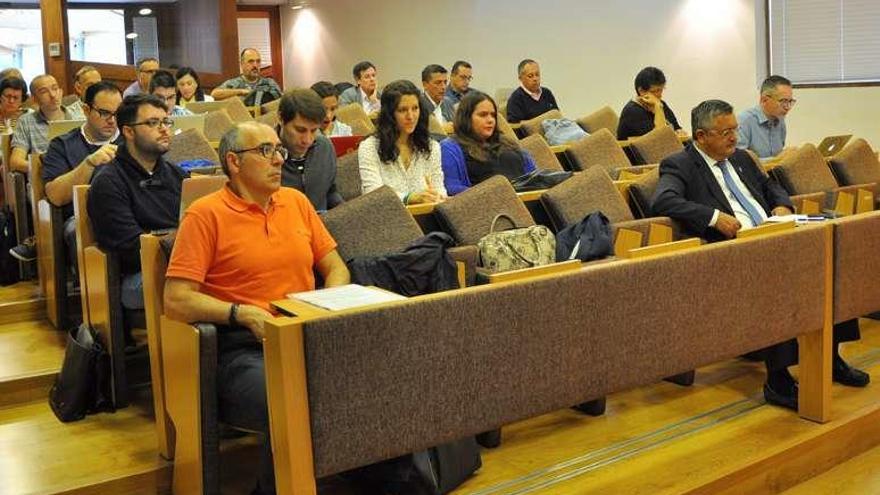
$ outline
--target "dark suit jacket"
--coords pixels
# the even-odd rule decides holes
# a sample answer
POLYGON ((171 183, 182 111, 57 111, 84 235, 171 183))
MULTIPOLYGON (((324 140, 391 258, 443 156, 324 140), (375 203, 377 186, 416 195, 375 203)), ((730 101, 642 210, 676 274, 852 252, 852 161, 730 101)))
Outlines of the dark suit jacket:
MULTIPOLYGON (((680 222, 687 233, 704 238, 711 242, 726 239, 718 230, 707 227, 716 209, 733 216, 733 211, 707 164, 692 144, 687 148, 664 159, 660 165, 660 178, 652 203, 653 214, 657 216, 668 216, 680 222)), ((784 190, 764 174, 745 151, 738 149, 728 159, 744 184, 768 215, 776 206, 785 206, 793 210, 792 203, 784 190)))

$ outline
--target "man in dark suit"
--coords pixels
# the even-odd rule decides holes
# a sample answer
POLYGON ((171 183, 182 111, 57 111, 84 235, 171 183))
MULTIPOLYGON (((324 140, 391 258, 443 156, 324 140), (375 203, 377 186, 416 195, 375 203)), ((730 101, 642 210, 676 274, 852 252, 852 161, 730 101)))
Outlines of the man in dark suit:
MULTIPOLYGON (((660 177, 652 206, 653 214, 660 216, 668 216, 680 222, 686 233, 703 238, 711 242, 733 238, 740 229, 751 228, 761 224, 771 215, 787 215, 793 212, 792 203, 783 189, 763 173, 745 151, 736 149, 737 137, 737 121, 731 105, 721 100, 707 100, 693 109, 691 118, 694 143, 682 151, 665 158, 660 165, 660 177)), ((797 362, 797 342, 793 339, 768 348, 764 353, 768 372, 767 382, 764 386, 764 395, 768 402, 793 409, 797 409, 797 384, 786 368, 797 362)), ((847 365, 839 355, 837 343, 859 339, 857 319, 835 325, 833 380, 843 384, 853 386, 866 386, 869 380, 868 374, 847 365)))

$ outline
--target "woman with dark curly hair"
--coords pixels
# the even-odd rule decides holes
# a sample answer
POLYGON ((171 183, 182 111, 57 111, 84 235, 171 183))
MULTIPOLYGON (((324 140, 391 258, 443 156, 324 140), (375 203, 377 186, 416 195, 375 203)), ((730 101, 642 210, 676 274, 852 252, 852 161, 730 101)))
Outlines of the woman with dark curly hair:
POLYGON ((363 192, 367 193, 384 185, 391 187, 405 204, 430 203, 440 201, 447 196, 440 161, 440 148, 438 143, 430 138, 428 127, 428 113, 420 111, 419 98, 420 91, 411 81, 399 80, 387 85, 381 95, 381 107, 376 132, 359 144, 358 157, 363 192))
POLYGON ((518 143, 500 133, 496 124, 497 107, 493 99, 487 94, 472 90, 460 102, 453 122, 454 134, 441 143, 442 167, 445 179, 445 187, 450 195, 454 195, 495 175, 503 175, 511 180, 535 169, 535 163, 529 154, 520 148, 518 143))

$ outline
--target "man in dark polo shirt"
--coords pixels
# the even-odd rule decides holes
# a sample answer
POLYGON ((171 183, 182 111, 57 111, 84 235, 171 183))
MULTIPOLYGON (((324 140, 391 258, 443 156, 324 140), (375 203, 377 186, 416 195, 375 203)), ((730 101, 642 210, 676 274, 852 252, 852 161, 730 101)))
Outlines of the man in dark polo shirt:
POLYGON ((101 81, 92 85, 84 93, 81 107, 86 120, 84 125, 55 138, 51 141, 43 159, 42 178, 45 184, 45 192, 50 204, 64 208, 64 241, 68 249, 69 264, 76 269, 77 264, 75 223, 73 215, 72 198, 74 186, 89 183, 96 168, 110 162, 116 155, 117 146, 123 142, 116 121, 116 112, 122 100, 120 91, 113 83, 101 81))
POLYGON ((308 89, 295 89, 284 94, 279 105, 279 126, 276 130, 287 152, 282 168, 282 186, 294 188, 304 193, 317 211, 325 211, 343 202, 335 184, 337 168, 335 152, 330 140, 323 136, 320 131, 325 115, 325 110, 322 100, 315 91, 308 89))
POLYGON ((143 293, 139 250, 141 233, 177 227, 178 221, 182 182, 189 174, 163 158, 169 147, 172 123, 165 103, 154 95, 133 95, 125 98, 117 111, 117 123, 125 142, 118 148, 115 159, 98 171, 93 178, 88 197, 87 207, 98 246, 109 252, 118 254, 123 277, 121 303, 127 309, 143 309, 143 293))
POLYGON ((507 103, 507 120, 511 123, 516 123, 536 117, 551 110, 560 109, 553 94, 548 88, 541 86, 541 75, 540 68, 537 62, 531 59, 525 59, 519 63, 517 69, 520 86, 510 96, 507 103))

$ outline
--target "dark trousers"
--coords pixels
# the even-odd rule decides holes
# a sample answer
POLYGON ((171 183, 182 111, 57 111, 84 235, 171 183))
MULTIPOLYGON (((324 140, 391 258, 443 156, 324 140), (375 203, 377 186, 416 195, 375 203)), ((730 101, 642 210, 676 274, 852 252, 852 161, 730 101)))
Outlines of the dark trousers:
MULTIPOLYGON (((798 363, 798 344, 796 339, 791 339, 763 349, 764 357, 768 371, 777 371, 798 363)), ((834 325, 833 330, 833 344, 835 347, 843 342, 855 341, 860 339, 860 332, 858 319, 852 319, 834 325)))
POLYGON ((263 437, 261 464, 258 479, 262 493, 274 493, 274 470, 269 431, 269 425, 263 353, 261 348, 247 348, 219 352, 218 358, 218 372, 217 379, 219 416, 220 420, 234 427, 261 433, 263 437))
POLYGON ((63 223, 63 238, 66 250, 67 250, 68 264, 71 268, 74 279, 78 276, 78 262, 77 251, 76 228, 75 216, 72 216, 63 223))

